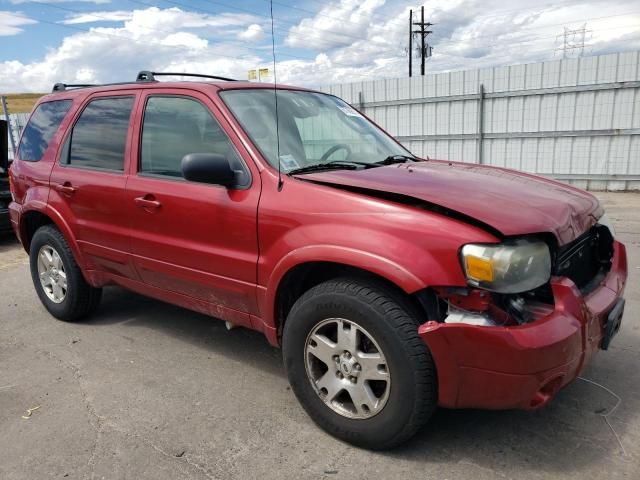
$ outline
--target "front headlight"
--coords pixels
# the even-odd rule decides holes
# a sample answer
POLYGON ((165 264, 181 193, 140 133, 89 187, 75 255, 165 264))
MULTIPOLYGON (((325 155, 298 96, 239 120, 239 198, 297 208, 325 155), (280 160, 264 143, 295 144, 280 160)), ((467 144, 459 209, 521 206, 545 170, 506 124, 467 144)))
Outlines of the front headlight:
POLYGON ((605 212, 600 218, 597 223, 601 225, 606 226, 609 230, 610 232, 612 237, 615 237, 615 231, 613 225, 610 220, 606 213, 605 212))
POLYGON ((466 244, 461 251, 462 266, 468 282, 472 286, 500 293, 520 293, 532 290, 544 284, 549 280, 551 272, 551 256, 547 244, 540 240, 524 238, 505 241, 500 244, 466 244))

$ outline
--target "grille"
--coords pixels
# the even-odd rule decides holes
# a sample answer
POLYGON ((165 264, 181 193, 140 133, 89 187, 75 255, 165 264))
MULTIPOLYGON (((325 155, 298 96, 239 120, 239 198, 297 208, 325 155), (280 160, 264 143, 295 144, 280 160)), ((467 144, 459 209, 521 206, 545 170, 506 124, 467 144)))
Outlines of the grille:
POLYGON ((583 293, 587 293, 595 288, 610 269, 613 252, 613 238, 608 228, 600 225, 596 225, 572 242, 560 248, 557 253, 554 264, 554 275, 566 277, 572 280, 583 293))

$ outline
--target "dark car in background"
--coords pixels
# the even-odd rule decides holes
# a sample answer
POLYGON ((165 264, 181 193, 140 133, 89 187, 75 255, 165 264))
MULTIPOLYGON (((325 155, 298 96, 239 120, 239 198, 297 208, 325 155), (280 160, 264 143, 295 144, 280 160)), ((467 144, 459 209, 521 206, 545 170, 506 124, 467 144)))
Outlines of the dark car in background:
POLYGON ((8 159, 8 125, 6 121, 0 120, 0 234, 11 232, 11 224, 9 215, 8 206, 11 201, 8 173, 9 160, 8 159))

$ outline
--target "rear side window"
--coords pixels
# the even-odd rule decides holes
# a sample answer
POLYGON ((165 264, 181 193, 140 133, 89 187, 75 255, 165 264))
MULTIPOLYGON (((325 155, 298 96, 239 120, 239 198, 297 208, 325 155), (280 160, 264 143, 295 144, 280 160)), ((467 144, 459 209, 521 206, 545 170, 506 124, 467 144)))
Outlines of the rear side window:
POLYGON ((120 171, 124 170, 124 155, 134 97, 124 97, 102 98, 91 101, 83 111, 76 123, 71 134, 66 163, 79 167, 120 171))
POLYGON ((31 116, 24 130, 19 147, 19 159, 27 161, 40 161, 48 146, 51 139, 69 110, 72 104, 72 100, 59 100, 40 104, 31 116))

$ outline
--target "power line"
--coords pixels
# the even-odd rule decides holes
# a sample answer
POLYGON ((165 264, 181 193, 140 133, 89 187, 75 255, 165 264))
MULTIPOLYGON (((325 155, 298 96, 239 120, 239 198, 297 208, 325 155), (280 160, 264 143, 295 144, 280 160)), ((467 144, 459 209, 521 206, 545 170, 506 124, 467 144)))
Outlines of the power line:
MULTIPOLYGON (((76 25, 72 25, 35 18, 38 22, 62 28, 95 34, 100 36, 127 40, 135 44, 149 46, 158 46, 160 43, 142 42, 128 36, 105 32, 104 30, 98 30, 80 27, 76 25)), ((254 58, 248 54, 236 56, 220 53, 213 51, 211 53, 218 57, 228 58, 233 60, 244 59, 249 59, 254 58)), ((302 60, 314 61, 315 58, 289 54, 279 53, 279 55, 302 60)), ((373 75, 355 72, 350 72, 349 75, 364 78, 371 78, 373 75)), ((336 62, 331 63, 339 67, 353 68, 352 64, 347 65, 336 62)), ((171 34, 176 32, 163 31, 154 29, 149 27, 145 27, 152 31, 171 34)), ((38 3, 56 8, 59 7, 47 3, 34 1, 34 3, 38 3)), ((241 44, 245 46, 242 42, 229 41, 224 44, 241 44)), ((87 13, 85 12, 65 8, 63 9, 77 13, 87 13)), ((164 45, 173 48, 183 48, 183 46, 171 45, 164 45)))
MULTIPOLYGON (((198 7, 189 5, 173 0, 161 0, 167 3, 215 15, 222 13, 198 7)), ((208 2, 251 14, 260 18, 268 19, 250 10, 230 5, 222 2, 210 1, 208 2)), ((639 13, 638 11, 633 11, 620 14, 592 17, 575 21, 590 21, 629 15, 639 13)), ((36 3, 80 14, 87 14, 87 12, 62 7, 49 3, 32 0, 32 3, 36 3)), ((354 39, 368 42, 368 38, 354 36, 341 32, 337 32, 329 30, 322 31, 339 36, 347 36, 354 39)), ((519 32, 556 26, 564 24, 561 23, 557 24, 549 24, 527 29, 527 28, 520 29, 519 32)), ((454 39, 437 42, 438 46, 454 44, 459 44, 461 40, 452 40, 454 39)), ((149 7, 157 6, 138 0, 126 0, 129 2, 149 7)), ((499 38, 494 35, 479 35, 472 38, 475 39, 481 38, 499 38)), ((295 58, 314 60, 310 57, 305 57, 293 55, 286 55, 295 58)), ((282 22, 297 26, 299 23, 280 20, 282 22)), ((511 44, 528 43, 531 41, 527 40, 522 42, 511 42, 511 44)), ((275 30, 288 33, 288 30, 280 29, 276 27, 275 30)), ((538 39, 555 38, 556 37, 538 37, 538 39)), ((475 45, 479 47, 490 46, 488 45, 475 45)), ((294 8, 287 5, 286 8, 294 8)), ((113 20, 105 18, 105 20, 111 21, 113 20)), ((93 15, 99 18, 101 18, 97 15, 93 15)), ((150 27, 144 27, 148 28, 153 31, 150 27)))
MULTIPOLYGON (((188 8, 192 8, 198 11, 216 15, 221 13, 200 7, 192 6, 173 0, 161 0, 167 3, 188 8)), ((221 2, 209 0, 209 3, 215 4, 254 15, 268 20, 268 17, 263 17, 250 10, 237 7, 221 2)), ((640 13, 636 11, 620 14, 592 17, 574 21, 589 21, 623 16, 640 13)), ((369 38, 360 37, 330 30, 323 30, 323 32, 340 36, 345 36, 362 41, 369 41, 369 38)), ((542 25, 530 28, 519 29, 518 33, 523 31, 536 30, 560 25, 564 25, 560 23, 558 24, 552 24, 542 25)), ((438 47, 448 45, 458 45, 460 40, 451 40, 436 42, 438 47)), ((139 0, 127 0, 127 1, 149 7, 155 6, 139 0)), ((497 39, 497 35, 477 35, 472 39, 487 38, 497 39)), ((287 57, 314 60, 313 58, 296 55, 288 54, 287 57)), ((513 45, 530 43, 531 39, 520 42, 510 42, 513 45)), ((299 23, 282 20, 278 21, 297 26, 299 23)), ((281 32, 288 33, 288 30, 276 27, 275 30, 281 32)), ((555 38, 555 36, 537 37, 537 39, 555 38)), ((475 47, 484 47, 491 46, 492 44, 482 44, 475 47)), ((342 64, 342 66, 347 67, 351 65, 342 64)), ((281 57, 286 54, 280 53, 281 57)), ((488 15, 491 16, 499 16, 497 15, 488 15)))
MULTIPOLYGON (((211 0, 207 0, 207 2, 234 10, 260 17, 268 21, 269 17, 265 15, 257 15, 254 11, 244 8, 222 2, 211 0)), ((175 5, 202 11, 208 13, 217 14, 221 13, 193 6, 171 0, 161 0, 167 3, 175 5)), ((334 30, 326 29, 322 31, 330 34, 358 40, 368 40, 365 38, 356 36, 343 32, 338 32, 334 30)), ((294 26, 299 26, 299 22, 294 22, 282 19, 278 19, 280 23, 288 24, 294 26)), ((145 3, 142 2, 131 0, 126 0, 136 3, 145 3)), ((275 30, 288 32, 288 30, 282 30, 276 27, 275 30)), ((292 8, 294 7, 288 6, 285 8, 292 8)), ((152 6, 154 5, 146 4, 148 6, 152 6)))
MULTIPOLYGON (((119 35, 81 27, 36 19, 41 22, 55 26, 96 34, 109 37, 124 39, 137 44, 146 45, 158 45, 157 43, 141 42, 124 35, 119 35)), ((338 62, 332 61, 332 64, 337 67, 343 67, 349 71, 349 75, 364 78, 374 78, 376 74, 356 72, 352 63, 346 64, 338 62)), ((234 59, 251 58, 255 58, 255 53, 237 56, 233 56, 217 52, 212 50, 212 54, 220 57, 234 59)), ((85 12, 55 5, 44 2, 34 1, 36 3, 47 6, 80 14, 88 14, 85 12)), ((284 53, 279 53, 279 56, 309 61, 313 62, 316 58, 284 53)), ((532 43, 546 37, 538 37, 520 42, 512 42, 511 45, 519 45, 532 43)), ((167 34, 176 33, 173 31, 164 31, 147 27, 143 27, 152 31, 161 32, 167 34)), ((237 44, 246 47, 246 43, 234 41, 225 41, 225 44, 237 44)), ((128 0, 149 7, 153 5, 134 0, 128 0)), ((619 14, 600 17, 595 18, 607 18, 625 15, 628 14, 619 14)), ((595 29, 598 31, 616 29, 620 27, 609 27, 611 28, 595 29)), ((459 42, 439 42, 439 46, 459 42)), ((213 12, 208 11, 209 13, 220 14, 217 12, 213 12)), ((529 53, 535 53, 539 51, 529 51, 529 53)), ((93 14, 99 18, 102 16, 93 14)), ((169 2, 177 4, 179 2, 169 2)), ((104 17, 105 20, 111 20, 104 17)))
MULTIPOLYGON (((618 14, 595 17, 592 17, 574 20, 574 22, 586 22, 617 17, 640 14, 640 11, 635 11, 618 14)), ((523 28, 517 31, 517 33, 538 30, 553 27, 566 25, 566 21, 561 23, 541 25, 529 28, 523 28)), ((445 44, 458 44, 461 40, 452 39, 438 43, 438 47, 445 44)), ((496 39, 500 37, 493 35, 479 35, 472 38, 474 40, 481 38, 491 38, 496 39)), ((556 38, 555 34, 551 36, 541 37, 534 37, 538 39, 556 38)), ((618 29, 621 27, 617 26, 606 29, 618 29)), ((603 28, 597 30, 607 30, 603 28)), ((478 45, 481 46, 488 46, 486 45, 478 45)))
MULTIPOLYGON (((33 3, 77 14, 89 14, 86 12, 46 2, 42 2, 37 0, 32 0, 33 3)), ((73 25, 66 24, 37 19, 40 22, 65 28, 88 32, 95 32, 95 30, 80 27, 73 25)), ((279 55, 291 58, 310 61, 315 61, 315 57, 308 57, 284 53, 279 53, 279 55)), ((160 30, 155 28, 142 26, 150 32, 161 33, 167 35, 174 34, 175 31, 160 30)), ((142 43, 121 35, 111 34, 101 31, 100 34, 117 38, 126 38, 136 43, 140 44, 151 45, 151 43, 142 43)), ((246 42, 231 40, 224 40, 225 45, 238 45, 242 47, 246 47, 246 42)), ((350 68, 354 65, 348 64, 332 61, 335 66, 350 68)), ((92 16, 105 21, 111 21, 113 20, 98 14, 91 13, 92 16)), ((240 58, 214 52, 218 56, 235 59, 240 58)), ((128 0, 128 1, 148 6, 153 6, 136 0, 128 0)), ((357 76, 364 76, 369 77, 365 74, 352 73, 357 76)))

